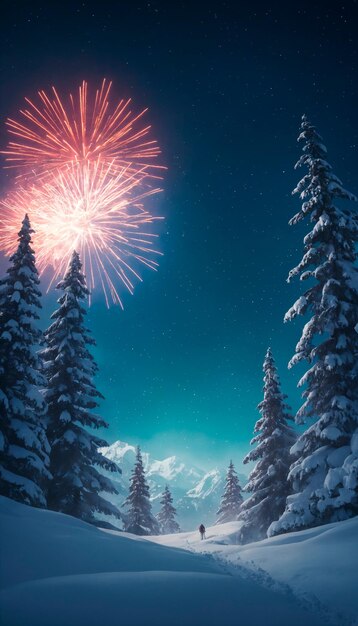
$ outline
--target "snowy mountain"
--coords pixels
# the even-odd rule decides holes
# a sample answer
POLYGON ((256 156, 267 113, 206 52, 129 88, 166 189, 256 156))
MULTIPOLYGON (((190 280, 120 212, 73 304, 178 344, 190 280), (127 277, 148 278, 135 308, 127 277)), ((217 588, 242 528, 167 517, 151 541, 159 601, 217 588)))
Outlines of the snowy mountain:
MULTIPOLYGON (((222 492, 227 468, 214 468, 208 472, 196 466, 189 466, 176 456, 171 456, 161 460, 153 459, 149 452, 142 451, 143 462, 146 475, 150 488, 154 514, 159 510, 159 500, 166 484, 169 485, 178 514, 178 521, 182 529, 195 529, 202 521, 206 525, 214 523, 222 492)), ((135 460, 135 446, 121 441, 117 441, 111 445, 101 449, 102 454, 116 463, 122 469, 122 474, 110 475, 120 495, 110 497, 111 502, 120 507, 128 493, 130 476, 135 460)), ((247 480, 245 476, 239 475, 240 479, 243 485, 247 480)), ((110 522, 117 526, 121 526, 114 518, 110 522)))

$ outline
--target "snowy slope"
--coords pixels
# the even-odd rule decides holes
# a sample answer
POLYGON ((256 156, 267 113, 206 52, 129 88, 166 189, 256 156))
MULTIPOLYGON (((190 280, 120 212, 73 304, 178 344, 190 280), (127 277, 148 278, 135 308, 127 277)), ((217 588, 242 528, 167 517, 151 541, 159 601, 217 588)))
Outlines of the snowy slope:
POLYGON ((272 579, 282 585, 288 585, 297 596, 312 604, 321 605, 328 610, 328 622, 336 626, 345 626, 358 623, 358 575, 357 571, 358 555, 358 517, 350 520, 293 533, 282 535, 254 543, 241 546, 236 544, 237 532, 243 522, 233 522, 207 528, 206 541, 200 541, 197 533, 183 533, 179 535, 170 535, 151 539, 168 546, 185 548, 194 552, 204 552, 213 556, 230 567, 238 568, 247 567, 260 578, 264 573, 268 575, 267 582, 271 585, 272 579))
POLYGON ((0 497, 0 523, 2 551, 0 578, 0 622, 6 626, 96 626, 100 623, 127 626, 261 626, 322 626, 327 622, 320 612, 313 608, 307 610, 286 590, 268 588, 247 570, 235 570, 234 574, 210 557, 159 545, 153 542, 122 533, 101 530, 68 516, 25 506, 0 497))
MULTIPOLYGON (((147 452, 142 452, 144 468, 150 488, 154 514, 158 512, 162 493, 166 484, 170 487, 178 514, 178 521, 182 529, 189 529, 196 528, 202 521, 206 524, 214 523, 225 480, 226 468, 215 468, 208 472, 198 467, 189 466, 176 456, 171 456, 162 460, 156 460, 147 452)), ((131 473, 135 460, 135 447, 121 441, 117 441, 111 445, 101 449, 102 454, 118 464, 122 471, 121 475, 109 475, 119 492, 119 496, 104 496, 120 507, 127 495, 131 473)), ((121 528, 121 524, 111 517, 111 523, 121 528)), ((242 484, 246 483, 246 477, 239 474, 242 484)))

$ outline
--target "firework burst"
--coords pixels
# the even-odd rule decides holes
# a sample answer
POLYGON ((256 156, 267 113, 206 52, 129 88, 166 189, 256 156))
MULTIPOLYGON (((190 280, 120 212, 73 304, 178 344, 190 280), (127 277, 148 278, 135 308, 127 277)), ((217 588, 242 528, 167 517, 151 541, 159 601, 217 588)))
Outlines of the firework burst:
POLYGON ((25 98, 28 106, 21 111, 21 121, 7 119, 7 126, 12 138, 5 153, 8 167, 16 168, 17 174, 15 187, 1 203, 0 224, 0 248, 7 254, 14 252, 17 231, 25 213, 29 214, 34 233, 34 243, 38 267, 41 273, 51 268, 52 275, 51 284, 64 275, 74 248, 80 253, 91 291, 101 284, 107 305, 112 301, 121 305, 120 285, 133 293, 135 279, 141 280, 139 269, 142 264, 156 270, 158 254, 153 245, 155 236, 150 227, 158 218, 153 217, 144 206, 145 199, 161 190, 154 185, 164 167, 156 164, 155 159, 161 153, 156 140, 150 138, 150 126, 141 122, 146 109, 138 114, 132 113, 129 99, 112 106, 110 102, 111 83, 104 79, 100 88, 90 97, 87 83, 83 81, 76 96, 70 95, 66 101, 62 100, 54 86, 50 95, 43 91, 38 91, 38 103, 25 98))
POLYGON ((146 176, 145 170, 131 174, 126 167, 113 173, 113 163, 105 164, 98 161, 90 164, 76 164, 61 170, 40 185, 33 185, 22 188, 18 187, 1 202, 0 233, 0 246, 6 254, 11 254, 16 247, 16 234, 25 212, 28 212, 34 232, 33 240, 40 274, 50 268, 52 272, 51 284, 64 275, 74 249, 80 253, 90 288, 94 289, 97 283, 101 284, 108 307, 111 300, 122 306, 118 281, 133 294, 134 281, 141 278, 138 269, 141 264, 155 270, 158 264, 156 259, 160 253, 153 246, 156 235, 148 232, 148 227, 160 218, 152 216, 143 206, 144 199, 161 191, 157 188, 143 191, 142 183, 146 176))
POLYGON ((150 126, 142 124, 142 119, 147 110, 146 108, 137 115, 130 110, 131 100, 122 100, 111 107, 110 94, 112 83, 104 79, 100 88, 90 98, 87 81, 83 81, 74 97, 71 93, 67 100, 62 99, 54 86, 49 94, 42 90, 38 92, 38 101, 26 100, 27 106, 20 111, 21 120, 7 119, 6 124, 12 139, 3 153, 6 157, 7 167, 16 167, 20 177, 31 178, 35 175, 42 177, 73 164, 95 162, 100 160, 116 170, 126 169, 130 175, 145 170, 148 177, 159 177, 163 167, 157 165, 152 161, 161 153, 156 140, 149 138, 150 126))

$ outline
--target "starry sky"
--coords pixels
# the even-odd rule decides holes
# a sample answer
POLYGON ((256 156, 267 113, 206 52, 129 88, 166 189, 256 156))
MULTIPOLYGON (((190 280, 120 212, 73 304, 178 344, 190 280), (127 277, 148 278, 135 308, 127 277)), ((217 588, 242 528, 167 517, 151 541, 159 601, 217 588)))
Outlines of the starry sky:
MULTIPOLYGON (((163 254, 157 274, 147 269, 133 296, 123 293, 124 311, 114 307, 107 311, 102 298, 95 297, 87 319, 98 344, 94 354, 101 369, 96 382, 106 398, 100 410, 110 424, 105 436, 110 443, 118 439, 139 443, 159 457, 175 453, 209 468, 233 457, 240 471, 242 455, 248 451, 262 390, 262 362, 267 346, 271 345, 279 368, 283 387, 294 410, 298 409, 300 397, 296 387, 300 369, 286 370, 303 322, 283 324, 283 315, 300 293, 299 283, 286 284, 287 271, 299 261, 307 225, 288 227, 288 220, 298 210, 299 200, 290 194, 300 175, 292 169, 301 151, 296 141, 301 114, 306 113, 323 135, 334 170, 349 190, 358 193, 357 60, 356 30, 358 2, 254 2, 109 2, 5 1, 2 8, 1 39, 1 149, 7 144, 3 118, 16 115, 25 97, 54 85, 64 92, 75 89, 84 78, 96 85, 104 76, 113 80, 117 97, 132 97, 138 109, 149 106, 149 118, 163 151, 162 160, 168 167, 162 196, 154 201, 154 212, 167 218, 159 229, 159 247, 163 254)), ((52 291, 44 298, 43 325, 55 307, 56 294, 52 291)), ((0 180, 2 194, 11 186, 11 175, 2 169, 0 180)))

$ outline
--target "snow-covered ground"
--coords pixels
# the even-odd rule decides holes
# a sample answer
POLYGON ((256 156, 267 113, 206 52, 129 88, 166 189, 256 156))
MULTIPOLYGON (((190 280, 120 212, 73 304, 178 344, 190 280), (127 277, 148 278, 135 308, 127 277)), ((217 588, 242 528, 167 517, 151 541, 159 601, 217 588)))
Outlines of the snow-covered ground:
POLYGON ((329 623, 340 626, 354 623, 348 617, 358 608, 354 583, 356 578, 358 519, 305 533, 287 536, 244 547, 234 545, 237 523, 208 529, 208 540, 200 542, 194 533, 148 539, 96 528, 65 515, 24 506, 0 497, 1 570, 0 621, 5 626, 96 626, 100 623, 127 626, 281 626, 322 626, 329 623), (309 602, 296 597, 284 582, 288 582, 293 589, 294 576, 305 581, 303 587, 314 593, 319 600, 309 602), (275 583, 257 567, 261 567, 282 582, 275 583), (332 591, 341 596, 336 603, 329 597, 332 591), (317 576, 325 577, 320 587, 316 580, 317 576), (342 609, 346 617, 332 616, 342 609), (326 585, 328 589, 325 597, 320 590, 326 585), (327 615, 320 602, 330 609, 327 615))
POLYGON ((207 528, 206 540, 201 541, 198 532, 154 537, 150 539, 168 547, 181 547, 196 553, 210 554, 233 571, 237 568, 248 570, 266 585, 276 585, 280 588, 289 587, 298 599, 328 611, 327 620, 335 626, 358 623, 358 516, 350 520, 303 531, 282 535, 247 545, 236 545, 237 534, 242 522, 233 522, 207 528))

